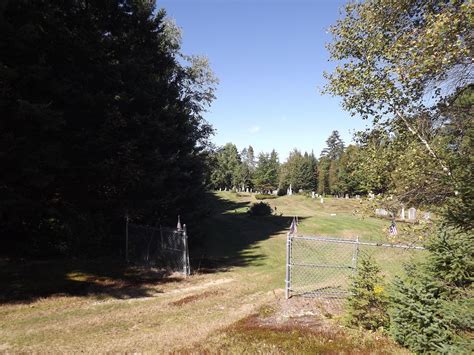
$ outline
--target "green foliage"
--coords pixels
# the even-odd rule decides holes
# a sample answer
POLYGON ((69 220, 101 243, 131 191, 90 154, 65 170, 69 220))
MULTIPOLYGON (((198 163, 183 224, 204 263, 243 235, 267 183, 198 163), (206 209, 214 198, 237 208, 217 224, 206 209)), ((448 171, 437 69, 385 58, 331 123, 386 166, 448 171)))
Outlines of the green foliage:
POLYGON ((244 173, 242 170, 241 160, 236 146, 232 143, 228 143, 215 152, 215 163, 211 175, 211 184, 214 188, 231 189, 236 186, 240 185, 241 177, 244 173))
POLYGON ((322 157, 319 162, 318 169, 318 194, 323 195, 330 193, 330 189, 328 180, 329 168, 331 163, 329 159, 327 158, 322 157))
POLYGON ((404 202, 417 205, 432 204, 442 205, 450 202, 443 215, 455 226, 471 230, 474 224, 472 214, 474 192, 471 185, 473 167, 472 120, 473 109, 472 78, 472 24, 474 5, 473 1, 413 1, 368 0, 361 2, 351 2, 345 6, 345 15, 330 29, 334 39, 328 46, 331 58, 339 63, 334 71, 325 75, 328 80, 325 92, 342 97, 343 107, 355 115, 373 119, 381 125, 370 134, 360 156, 361 169, 365 174, 364 189, 376 192, 386 192, 390 190, 398 194, 404 202))
POLYGON ((367 193, 367 190, 363 188, 364 180, 366 176, 359 167, 360 157, 360 148, 355 145, 349 145, 344 151, 338 163, 337 179, 339 188, 341 192, 353 195, 363 193, 367 193))
POLYGON ((321 155, 321 157, 326 157, 330 160, 338 160, 341 156, 344 150, 344 143, 340 137, 339 132, 336 130, 331 133, 331 134, 326 141, 326 147, 322 150, 321 155))
POLYGON ((257 194, 256 193, 255 198, 258 200, 273 199, 277 198, 277 196, 268 194, 257 194))
POLYGON ((396 341, 416 352, 444 352, 469 353, 468 346, 472 349, 473 343, 469 345, 468 334, 473 331, 474 311, 472 299, 473 293, 472 282, 473 278, 474 242, 472 235, 462 233, 452 230, 444 230, 435 235, 428 245, 430 253, 426 263, 408 266, 406 278, 396 279, 394 283, 394 291, 391 297, 391 332, 396 341))
POLYGON ((445 104, 440 107, 440 111, 443 116, 449 117, 449 121, 445 123, 442 129, 442 133, 443 141, 440 149, 444 154, 451 167, 453 175, 456 179, 456 184, 455 188, 458 193, 448 199, 446 209, 442 212, 449 224, 467 231, 474 229, 474 215, 472 212, 474 209, 474 186, 471 181, 474 181, 474 119, 474 85, 471 84, 458 92, 445 104))
POLYGON ((260 153, 258 159, 258 163, 254 175, 254 184, 257 189, 264 192, 270 192, 274 190, 278 187, 278 181, 280 168, 280 164, 278 159, 278 155, 274 149, 270 154, 264 153, 260 153))
POLYGON ((252 216, 267 216, 271 215, 273 211, 271 207, 268 203, 262 202, 258 202, 260 203, 254 203, 249 209, 248 213, 252 216))
POLYGON ((382 276, 380 274, 380 268, 370 256, 363 256, 359 258, 357 273, 352 277, 352 281, 349 290, 351 294, 347 301, 348 317, 349 324, 355 326, 374 331, 380 329, 384 329, 388 327, 389 323, 389 317, 387 312, 388 306, 388 299, 386 295, 385 287, 382 276))
POLYGON ((328 46, 331 58, 340 63, 333 72, 324 74, 329 81, 326 90, 331 93, 343 97, 343 107, 355 114, 360 114, 364 118, 372 117, 376 120, 391 117, 387 114, 399 114, 409 116, 423 112, 425 107, 424 100, 428 90, 436 102, 442 98, 441 91, 450 70, 450 79, 456 78, 461 83, 469 82, 471 55, 470 49, 473 3, 469 1, 451 1, 447 2, 406 0, 402 1, 380 0, 369 0, 361 2, 350 2, 345 7, 345 16, 329 29, 333 35, 333 40, 328 46))
POLYGON ((316 175, 317 161, 313 153, 309 154, 305 152, 304 155, 295 148, 290 154, 286 162, 281 166, 280 175, 280 188, 285 189, 292 185, 292 189, 297 192, 299 189, 308 190, 315 190, 317 184, 316 175))
POLYGON ((174 220, 179 211, 189 223, 203 192, 204 150, 212 130, 201 115, 214 96, 215 79, 202 58, 181 56, 179 32, 165 18, 164 11, 156 11, 154 1, 85 2, 81 1, 6 1, 1 5, 0 68, 0 164, 2 168, 0 179, 0 233, 8 237, 3 250, 37 254, 93 252, 102 253, 122 245, 114 239, 122 233, 122 225, 126 211, 135 220, 152 223, 174 220))

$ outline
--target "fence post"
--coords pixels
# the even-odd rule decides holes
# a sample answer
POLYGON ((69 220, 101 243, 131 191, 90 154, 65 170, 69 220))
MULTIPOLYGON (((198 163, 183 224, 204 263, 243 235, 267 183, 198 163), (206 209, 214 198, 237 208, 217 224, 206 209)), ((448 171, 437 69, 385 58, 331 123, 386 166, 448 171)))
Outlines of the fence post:
POLYGON ((183 226, 182 234, 183 242, 183 256, 184 272, 185 276, 191 275, 190 274, 189 255, 188 249, 187 238, 187 228, 185 223, 183 226))
POLYGON ((125 255, 126 261, 128 264, 129 260, 129 253, 128 249, 129 241, 129 218, 128 214, 126 214, 125 223, 125 244, 125 255))
POLYGON ((291 236, 292 236, 289 232, 287 236, 286 251, 286 269, 285 290, 285 297, 287 300, 290 296, 291 279, 291 269, 290 271, 291 265, 291 236))
POLYGON ((355 248, 353 255, 352 262, 352 272, 353 276, 356 272, 357 268, 357 262, 359 250, 359 238, 357 235, 356 239, 355 248))

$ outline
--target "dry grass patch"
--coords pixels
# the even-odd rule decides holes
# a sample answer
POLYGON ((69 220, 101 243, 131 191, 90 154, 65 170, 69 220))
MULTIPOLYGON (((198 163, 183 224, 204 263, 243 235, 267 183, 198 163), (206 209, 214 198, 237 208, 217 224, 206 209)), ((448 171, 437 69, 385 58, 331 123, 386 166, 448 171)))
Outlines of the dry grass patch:
POLYGON ((344 328, 337 320, 342 311, 342 303, 300 298, 294 298, 287 301, 281 300, 261 307, 258 312, 239 321, 209 337, 204 341, 190 348, 182 349, 186 352, 217 353, 239 353, 248 354, 259 353, 282 354, 290 353, 335 354, 407 354, 405 350, 399 347, 382 334, 370 333, 344 328))
POLYGON ((207 291, 200 294, 193 295, 182 298, 176 301, 170 303, 170 305, 175 306, 181 306, 204 299, 211 296, 216 296, 222 294, 222 292, 220 291, 207 291))

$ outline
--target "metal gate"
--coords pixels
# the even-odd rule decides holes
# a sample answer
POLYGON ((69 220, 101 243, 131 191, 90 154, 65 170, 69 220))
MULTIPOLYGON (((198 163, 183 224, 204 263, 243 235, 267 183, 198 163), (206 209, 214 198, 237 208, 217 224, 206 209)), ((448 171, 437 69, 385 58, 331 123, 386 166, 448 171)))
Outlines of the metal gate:
POLYGON ((357 272, 357 262, 360 255, 372 255, 385 276, 392 277, 403 270, 403 263, 407 261, 413 256, 413 252, 424 250, 423 247, 411 245, 377 243, 359 241, 358 237, 347 239, 331 237, 307 236, 299 236, 289 233, 287 239, 285 294, 287 298, 296 295, 309 296, 313 297, 320 296, 328 298, 341 298, 349 295, 350 276, 357 272))
POLYGON ((131 223, 126 220, 126 232, 125 251, 126 261, 135 265, 139 266, 164 268, 171 271, 181 272, 185 275, 190 275, 190 266, 188 244, 188 239, 186 226, 174 228, 166 227, 156 227, 131 223))

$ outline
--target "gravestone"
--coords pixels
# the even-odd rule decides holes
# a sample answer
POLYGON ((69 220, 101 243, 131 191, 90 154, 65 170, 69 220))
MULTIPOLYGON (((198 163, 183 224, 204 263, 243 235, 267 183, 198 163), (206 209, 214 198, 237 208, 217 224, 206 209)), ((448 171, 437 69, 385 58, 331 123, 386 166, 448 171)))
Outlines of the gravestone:
POLYGON ((358 201, 360 199, 360 195, 356 195, 355 197, 358 201))
POLYGON ((411 220, 416 220, 416 209, 413 207, 408 210, 408 219, 411 220))
POLYGON ((287 191, 288 195, 292 196, 291 195, 293 194, 292 187, 292 186, 291 183, 288 189, 288 193, 287 191))
POLYGON ((312 191, 312 199, 316 198, 315 197, 315 193, 316 192, 312 191))
POLYGON ((320 202, 322 205, 324 202, 324 201, 323 197, 321 197, 320 202))
POLYGON ((349 199, 349 194, 345 194, 345 199, 349 199))
POLYGON ((384 216, 384 217, 389 215, 389 212, 386 210, 381 208, 377 208, 375 211, 375 214, 378 216, 384 216))
POLYGON ((403 220, 405 219, 405 210, 403 205, 401 208, 400 215, 400 219, 403 220))
POLYGON ((247 186, 246 191, 248 194, 249 192, 249 188, 247 186))

